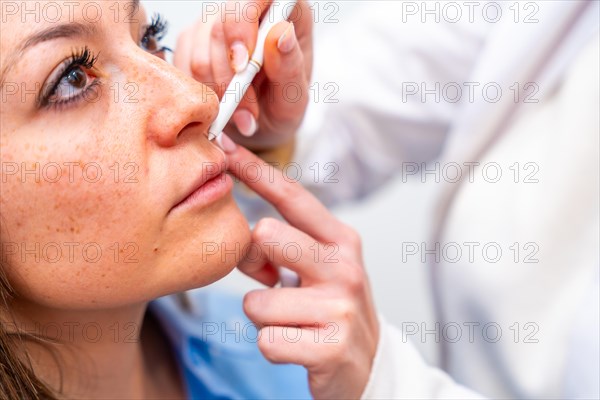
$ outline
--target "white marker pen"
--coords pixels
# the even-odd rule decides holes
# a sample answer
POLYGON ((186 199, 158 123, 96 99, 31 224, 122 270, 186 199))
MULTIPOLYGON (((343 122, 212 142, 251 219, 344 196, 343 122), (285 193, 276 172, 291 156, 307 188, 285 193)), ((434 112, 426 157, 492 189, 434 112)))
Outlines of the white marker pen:
POLYGON ((234 76, 220 102, 220 106, 218 116, 210 127, 208 136, 209 140, 213 140, 219 137, 224 129, 255 76, 261 69, 264 58, 264 47, 266 38, 270 30, 278 23, 288 19, 296 3, 296 0, 288 0, 284 1, 276 1, 269 9, 258 30, 256 47, 252 55, 246 68, 235 75, 234 76), (274 10, 280 6, 279 12, 274 10))

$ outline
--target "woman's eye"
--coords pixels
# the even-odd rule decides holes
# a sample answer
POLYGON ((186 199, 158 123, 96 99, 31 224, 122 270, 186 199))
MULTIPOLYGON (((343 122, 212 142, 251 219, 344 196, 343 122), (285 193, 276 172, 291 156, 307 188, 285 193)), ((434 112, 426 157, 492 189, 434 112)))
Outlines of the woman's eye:
POLYGON ((76 52, 60 66, 53 72, 42 90, 38 104, 39 108, 62 106, 86 97, 87 92, 93 89, 101 83, 99 78, 93 73, 97 57, 86 46, 84 48, 76 52))
POLYGON ((168 25, 166 21, 162 18, 160 14, 156 14, 152 19, 149 25, 145 26, 140 42, 140 46, 146 51, 152 54, 158 55, 166 51, 171 51, 166 47, 162 46, 160 42, 166 34, 168 25))
POLYGON ((142 48, 150 53, 154 54, 160 50, 160 44, 158 39, 154 36, 149 35, 145 35, 142 39, 141 44, 142 48))
POLYGON ((49 103, 61 103, 66 102, 83 94, 93 83, 94 77, 90 76, 81 66, 75 66, 64 74, 56 86, 52 94, 48 100, 49 103))

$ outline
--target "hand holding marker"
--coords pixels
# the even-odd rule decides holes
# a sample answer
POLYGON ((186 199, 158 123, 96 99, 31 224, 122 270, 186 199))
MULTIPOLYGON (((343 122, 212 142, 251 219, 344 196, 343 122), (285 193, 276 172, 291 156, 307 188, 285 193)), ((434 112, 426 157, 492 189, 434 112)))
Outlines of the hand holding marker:
MULTIPOLYGON (((264 47, 266 38, 271 29, 280 22, 288 19, 296 3, 296 0, 288 0, 281 3, 282 7, 281 12, 276 12, 274 4, 270 7, 265 17, 261 23, 258 32, 256 47, 245 69, 235 74, 227 88, 221 100, 218 116, 210 127, 208 132, 210 141, 215 140, 221 145, 220 141, 223 130, 231 118, 251 83, 262 67, 264 56, 264 47)), ((299 282, 299 278, 297 274, 285 267, 279 267, 281 286, 298 286, 299 282)))
POLYGON ((264 56, 264 50, 265 40, 270 30, 278 23, 288 19, 296 3, 296 0, 288 0, 277 3, 282 5, 281 11, 276 11, 274 5, 271 6, 261 23, 258 32, 256 47, 245 69, 235 74, 227 88, 221 100, 219 112, 217 117, 209 129, 209 140, 217 139, 220 145, 219 140, 224 128, 229 121, 251 83, 262 67, 264 56))

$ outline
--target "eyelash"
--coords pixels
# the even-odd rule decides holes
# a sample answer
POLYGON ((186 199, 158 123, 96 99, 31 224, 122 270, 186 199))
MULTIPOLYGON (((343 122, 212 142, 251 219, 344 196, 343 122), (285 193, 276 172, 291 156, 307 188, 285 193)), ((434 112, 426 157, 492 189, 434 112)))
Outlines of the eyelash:
POLYGON ((82 94, 71 97, 65 100, 51 101, 52 97, 56 94, 58 87, 64 79, 72 72, 77 69, 82 68, 88 71, 93 69, 98 57, 91 52, 87 46, 82 49, 74 52, 64 64, 64 68, 60 73, 55 81, 48 85, 49 89, 43 92, 40 104, 41 107, 52 107, 59 108, 79 99, 100 84, 99 80, 97 79, 88 86, 82 94))
MULTIPOLYGON (((62 81, 72 72, 80 68, 84 69, 88 71, 92 70, 98 58, 98 55, 94 55, 87 46, 81 50, 74 52, 64 64, 64 68, 55 81, 48 85, 49 89, 44 91, 41 96, 40 107, 59 109, 86 96, 91 90, 95 90, 102 82, 97 78, 81 93, 65 100, 51 101, 51 99, 56 93, 58 87, 62 81)), ((158 45, 166 34, 168 29, 168 22, 159 14, 155 14, 152 18, 150 24, 146 25, 140 42, 140 46, 149 40, 154 39, 158 45)), ((156 55, 172 50, 165 46, 161 46, 153 51, 146 50, 151 54, 156 55)))
MULTIPOLYGON (((141 44, 148 38, 156 40, 157 44, 159 44, 166 34, 168 30, 168 22, 163 18, 161 14, 157 13, 152 18, 150 24, 146 26, 144 34, 142 35, 141 44)), ((157 49, 153 51, 148 51, 152 54, 162 53, 166 51, 172 52, 172 50, 166 46, 162 46, 157 49)))

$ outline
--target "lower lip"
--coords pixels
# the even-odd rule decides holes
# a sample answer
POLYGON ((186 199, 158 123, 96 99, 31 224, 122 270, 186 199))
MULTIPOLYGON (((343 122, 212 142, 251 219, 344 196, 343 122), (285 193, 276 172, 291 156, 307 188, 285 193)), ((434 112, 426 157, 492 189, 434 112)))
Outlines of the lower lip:
POLYGON ((223 173, 205 183, 172 209, 172 211, 177 210, 181 210, 192 207, 194 208, 206 206, 224 197, 228 193, 230 192, 233 186, 233 182, 230 176, 225 173, 223 173))

